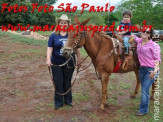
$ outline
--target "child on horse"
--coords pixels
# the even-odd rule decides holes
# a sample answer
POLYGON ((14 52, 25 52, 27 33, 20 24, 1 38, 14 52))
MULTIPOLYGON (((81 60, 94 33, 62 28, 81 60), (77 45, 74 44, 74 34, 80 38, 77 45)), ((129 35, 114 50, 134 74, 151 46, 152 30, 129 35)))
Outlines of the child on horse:
POLYGON ((129 28, 131 25, 131 24, 130 20, 132 15, 131 11, 127 10, 125 11, 124 11, 122 15, 123 19, 120 24, 117 28, 118 31, 120 31, 116 34, 122 35, 123 39, 123 43, 125 48, 125 54, 128 55, 129 53, 129 48, 130 46, 129 41, 131 34, 131 32, 129 32, 129 28))

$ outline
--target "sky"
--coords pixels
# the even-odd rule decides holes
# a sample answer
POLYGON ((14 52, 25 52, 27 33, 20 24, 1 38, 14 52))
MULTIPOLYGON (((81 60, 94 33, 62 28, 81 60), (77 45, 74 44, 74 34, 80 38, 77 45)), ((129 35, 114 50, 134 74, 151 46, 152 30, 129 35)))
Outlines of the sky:
POLYGON ((76 10, 81 10, 81 7, 82 3, 86 3, 90 5, 90 6, 94 5, 95 7, 98 6, 102 6, 100 7, 104 6, 104 8, 106 3, 110 3, 110 6, 114 6, 120 2, 121 1, 123 0, 58 0, 54 5, 54 9, 58 9, 57 8, 61 3, 65 3, 63 4, 66 6, 65 4, 68 3, 72 3, 71 8, 74 6, 77 6, 79 8, 76 10))

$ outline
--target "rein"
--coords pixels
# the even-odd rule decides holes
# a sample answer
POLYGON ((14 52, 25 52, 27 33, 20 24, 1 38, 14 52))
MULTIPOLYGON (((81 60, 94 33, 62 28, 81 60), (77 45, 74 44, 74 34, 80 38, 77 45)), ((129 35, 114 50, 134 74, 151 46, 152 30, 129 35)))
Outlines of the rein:
MULTIPOLYGON (((62 95, 62 96, 65 95, 70 92, 70 91, 74 85, 77 77, 78 73, 87 69, 92 63, 92 61, 91 62, 86 68, 85 68, 81 70, 78 70, 81 68, 77 66, 77 68, 76 72, 77 72, 74 80, 71 86, 66 92, 62 93, 57 92, 56 89, 55 82, 53 78, 51 66, 48 66, 49 71, 51 78, 51 79, 53 83, 54 88, 57 94, 62 95)), ((85 41, 85 43, 87 39, 86 32, 84 31, 82 31, 82 33, 80 37, 75 43, 75 48, 80 48, 79 42, 80 43, 83 37, 84 34, 85 41)), ((72 59, 74 64, 74 66, 76 66, 75 61, 74 61, 72 56, 70 53, 70 56, 66 62, 60 65, 51 65, 53 66, 57 66, 61 67, 66 65, 66 63, 68 67, 68 63, 72 57, 72 59)), ((98 48, 98 50, 95 56, 95 57, 91 60, 97 59, 96 58, 100 50, 102 42, 102 35, 101 37, 100 44, 98 48)), ((107 60, 111 55, 114 51, 113 49, 108 55, 106 60, 105 63, 107 60)), ((80 64, 84 63, 84 61, 88 58, 88 54, 85 59, 84 57, 84 60, 78 65, 82 65, 80 64)), ((100 78, 96 70, 95 68, 95 70, 96 74, 99 80, 100 79, 101 79, 101 76, 100 78)), ((69 66, 68 68, 70 68, 69 66)), ((72 66, 71 68, 73 68, 72 66)))
MULTIPOLYGON (((52 66, 57 66, 61 67, 66 65, 66 63, 67 65, 69 61, 72 57, 72 61, 73 59, 72 54, 69 59, 63 64, 59 65, 56 65, 48 66, 49 72, 51 77, 52 83, 53 81, 53 86, 55 90, 58 95, 62 95, 63 96, 70 92, 70 91, 75 83, 77 76, 79 72, 79 68, 77 68, 76 72, 77 70, 77 72, 74 80, 71 86, 66 92, 62 93, 57 92, 56 89, 55 82, 53 78, 52 71, 52 66)), ((74 61, 73 60, 73 62, 74 62, 74 61)))
POLYGON ((57 66, 61 67, 67 65, 65 64, 69 64, 68 63, 72 57, 70 56, 66 62, 60 65, 56 65, 52 64, 51 66, 57 66))
MULTIPOLYGON (((87 37, 86 32, 84 31, 82 31, 80 38, 75 42, 75 46, 74 49, 82 47, 79 45, 82 39, 82 38, 84 34, 85 40, 86 43, 87 37)), ((79 71, 79 72, 82 71, 86 70, 93 62, 92 61, 95 60, 100 50, 102 42, 102 35, 101 37, 100 43, 98 49, 98 50, 94 58, 92 59, 89 65, 85 68, 79 71)), ((110 57, 113 52, 114 54, 114 50, 115 49, 111 50, 111 52, 107 54, 107 58, 105 62, 104 63, 106 62, 109 57, 110 57)), ((101 80, 101 78, 98 74, 96 70, 96 68, 95 69, 96 74, 99 80, 100 78, 101 80)), ((84 63, 84 62, 88 57, 88 54, 84 60, 84 61, 81 61, 83 62, 78 65, 81 65, 83 63, 84 63)), ((97 66, 96 64, 95 68, 96 66, 97 66)))

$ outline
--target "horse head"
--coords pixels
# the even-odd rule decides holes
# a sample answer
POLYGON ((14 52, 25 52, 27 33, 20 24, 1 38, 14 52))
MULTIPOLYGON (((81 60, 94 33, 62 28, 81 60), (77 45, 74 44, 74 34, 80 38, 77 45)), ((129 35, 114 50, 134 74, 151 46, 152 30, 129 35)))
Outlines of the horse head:
POLYGON ((77 16, 74 18, 74 25, 72 26, 70 24, 69 28, 70 26, 73 27, 73 29, 71 29, 68 33, 68 38, 63 48, 63 50, 62 55, 67 58, 74 52, 74 50, 78 48, 83 46, 85 43, 86 37, 86 33, 85 31, 81 31, 79 28, 81 27, 79 26, 84 26, 89 22, 90 18, 80 23, 77 16))

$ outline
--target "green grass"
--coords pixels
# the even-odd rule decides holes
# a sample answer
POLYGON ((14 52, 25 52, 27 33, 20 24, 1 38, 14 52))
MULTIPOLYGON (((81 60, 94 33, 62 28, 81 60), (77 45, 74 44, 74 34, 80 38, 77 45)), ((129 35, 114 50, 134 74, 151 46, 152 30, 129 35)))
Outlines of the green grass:
POLYGON ((54 105, 54 102, 49 102, 51 103, 48 103, 45 105, 51 108, 52 107, 53 109, 54 105))
MULTIPOLYGON (((46 32, 42 31, 36 31, 37 33, 44 36, 49 37, 50 34, 54 32, 52 31, 44 31, 46 32)), ((19 31, 21 30, 15 32, 19 33, 22 33, 24 31, 19 31)))
POLYGON ((45 105, 44 103, 39 103, 37 106, 36 111, 38 112, 45 111, 46 110, 45 105))
POLYGON ((11 43, 9 42, 16 43, 22 43, 30 45, 38 45, 42 46, 47 45, 47 41, 45 40, 38 40, 31 38, 26 37, 14 34, 6 32, 4 32, 0 31, 0 41, 7 42, 11 43))
POLYGON ((44 31, 46 32, 41 31, 37 31, 38 34, 39 32, 39 34, 44 36, 49 37, 52 32, 53 34, 53 31, 44 31))
POLYGON ((100 117, 99 117, 94 113, 89 113, 88 115, 90 119, 94 122, 99 122, 100 121, 100 117))
POLYGON ((82 48, 80 48, 80 52, 83 57, 86 57, 87 55, 86 51, 85 51, 84 47, 82 48))
POLYGON ((91 97, 87 94, 89 93, 85 93, 81 92, 82 93, 73 93, 72 95, 74 102, 78 104, 79 103, 82 101, 87 101, 91 99, 91 97))
POLYGON ((158 43, 160 46, 161 50, 161 54, 163 54, 163 41, 162 41, 158 43))
POLYGON ((132 85, 133 84, 127 83, 127 84, 123 82, 121 82, 120 85, 121 88, 124 89, 130 89, 132 85))

